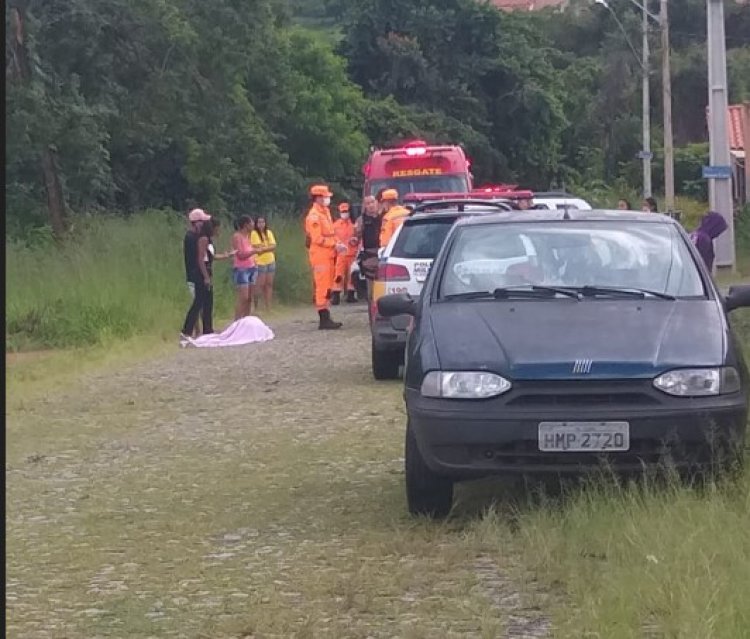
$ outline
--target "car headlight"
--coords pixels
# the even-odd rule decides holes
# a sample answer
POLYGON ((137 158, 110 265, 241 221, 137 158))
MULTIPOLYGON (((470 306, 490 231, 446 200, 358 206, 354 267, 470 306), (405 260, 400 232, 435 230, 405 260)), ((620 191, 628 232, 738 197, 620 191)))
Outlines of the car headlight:
POLYGON ((740 379, 737 370, 732 367, 715 368, 683 369, 670 371, 659 376, 654 379, 654 386, 661 391, 674 396, 689 397, 712 396, 738 392, 740 388, 740 379))
POLYGON ((512 386, 510 381, 496 374, 487 372, 459 372, 433 371, 425 375, 421 389, 421 394, 426 397, 431 397, 457 399, 482 399, 500 395, 508 391, 512 386))

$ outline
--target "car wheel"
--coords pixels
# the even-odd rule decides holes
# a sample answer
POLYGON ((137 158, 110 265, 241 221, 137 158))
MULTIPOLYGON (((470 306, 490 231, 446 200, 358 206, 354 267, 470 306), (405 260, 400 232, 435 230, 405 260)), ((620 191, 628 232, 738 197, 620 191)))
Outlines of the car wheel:
POLYGON ((402 356, 400 352, 395 350, 390 350, 378 349, 373 340, 372 349, 372 369, 373 375, 376 380, 386 380, 397 379, 399 375, 399 370, 401 363, 402 356))
POLYGON ((445 518, 451 510, 453 498, 453 482, 449 479, 438 475, 429 469, 420 453, 412 428, 407 424, 405 447, 405 476, 408 510, 413 515, 424 515, 434 518, 445 518))

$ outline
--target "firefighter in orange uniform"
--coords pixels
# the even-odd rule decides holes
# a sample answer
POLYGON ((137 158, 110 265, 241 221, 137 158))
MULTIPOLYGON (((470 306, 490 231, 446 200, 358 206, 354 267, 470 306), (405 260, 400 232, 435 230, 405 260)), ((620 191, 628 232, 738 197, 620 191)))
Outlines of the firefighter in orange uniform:
POLYGON ((334 223, 334 230, 336 237, 348 250, 344 253, 339 253, 336 258, 335 279, 332 300, 333 305, 339 305, 342 292, 346 290, 346 303, 356 303, 355 292, 351 276, 351 268, 357 256, 359 243, 354 223, 350 220, 350 205, 345 202, 338 205, 339 217, 334 223))
POLYGON ((385 248, 393 235, 409 214, 409 210, 402 206, 398 205, 398 192, 394 189, 385 189, 381 195, 381 204, 383 212, 382 223, 380 233, 380 247, 385 248))
POLYGON ((334 284, 336 254, 347 252, 347 248, 336 239, 329 207, 332 194, 326 185, 313 185, 310 190, 312 204, 305 219, 305 232, 308 245, 308 253, 314 281, 314 303, 319 315, 319 330, 333 330, 341 328, 342 324, 331 319, 329 308, 329 302, 334 284))

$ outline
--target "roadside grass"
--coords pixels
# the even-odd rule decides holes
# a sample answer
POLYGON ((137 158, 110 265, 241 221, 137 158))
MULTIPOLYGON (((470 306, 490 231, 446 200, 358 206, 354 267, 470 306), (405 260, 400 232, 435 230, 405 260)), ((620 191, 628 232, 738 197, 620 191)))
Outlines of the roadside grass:
POLYGON ((558 505, 526 510, 519 515, 517 535, 525 562, 548 584, 555 584, 565 592, 565 604, 556 609, 553 616, 556 636, 625 638, 658 637, 732 638, 747 637, 750 630, 750 611, 746 605, 750 590, 750 485, 747 476, 734 485, 710 486, 707 490, 689 489, 678 483, 650 486, 639 484, 621 487, 599 482, 572 494, 558 505))
MULTIPOLYGON (((182 238, 185 229, 183 217, 172 211, 150 211, 128 217, 104 216, 78 220, 78 227, 65 244, 57 245, 47 238, 38 238, 30 243, 6 240, 6 351, 80 347, 108 343, 146 334, 170 340, 177 336, 189 303, 182 261, 182 238)), ((310 278, 300 224, 279 218, 273 227, 278 243, 277 297, 282 304, 296 304, 309 298, 310 278)), ((231 264, 226 262, 215 265, 216 317, 231 317, 234 299, 230 278, 231 264)), ((220 251, 229 246, 232 229, 229 220, 224 220, 216 248, 220 251)))
MULTIPOLYGON (((518 542, 525 564, 549 586, 564 592, 564 603, 554 610, 555 636, 572 638, 589 637, 626 638, 656 637, 737 638, 750 636, 750 533, 750 472, 733 481, 692 488, 676 480, 663 483, 640 482, 616 485, 609 481, 596 481, 539 504, 518 508, 514 538, 518 542)), ((750 311, 741 311, 732 317, 746 354, 750 356, 750 311)))

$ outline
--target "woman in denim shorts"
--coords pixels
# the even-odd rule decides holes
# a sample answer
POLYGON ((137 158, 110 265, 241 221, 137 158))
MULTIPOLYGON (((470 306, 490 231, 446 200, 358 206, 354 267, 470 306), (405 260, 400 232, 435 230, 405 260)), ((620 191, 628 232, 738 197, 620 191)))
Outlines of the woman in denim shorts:
POLYGON ((251 235, 250 240, 253 247, 264 252, 258 255, 256 262, 258 270, 258 280, 255 289, 255 305, 257 310, 259 305, 260 297, 263 296, 265 310, 270 311, 276 267, 276 260, 275 256, 276 242, 273 232, 268 227, 265 217, 257 217, 254 229, 251 235))
POLYGON ((257 277, 256 255, 261 252, 253 248, 249 240, 249 235, 254 226, 253 220, 248 216, 241 216, 236 224, 236 230, 232 239, 233 249, 235 250, 232 276, 237 294, 235 310, 235 320, 250 315, 253 296, 253 291, 257 277))

